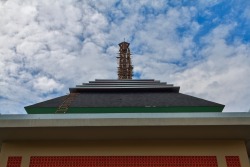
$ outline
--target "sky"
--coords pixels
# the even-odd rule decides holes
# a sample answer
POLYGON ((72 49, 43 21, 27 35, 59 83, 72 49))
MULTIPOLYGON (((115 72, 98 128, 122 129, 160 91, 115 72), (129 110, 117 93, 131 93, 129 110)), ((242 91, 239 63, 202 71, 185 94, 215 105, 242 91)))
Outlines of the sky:
POLYGON ((106 0, 102 1, 96 0, 41 0, 0 0, 0 114, 26 114, 24 107, 33 104, 60 96, 69 94, 68 88, 79 84, 97 79, 117 79, 117 62, 116 57, 119 50, 118 44, 124 40, 130 43, 130 49, 132 53, 132 61, 134 68, 134 79, 154 79, 181 87, 179 92, 226 105, 223 112, 249 112, 250 108, 250 0, 142 0, 138 1, 130 0, 106 0))

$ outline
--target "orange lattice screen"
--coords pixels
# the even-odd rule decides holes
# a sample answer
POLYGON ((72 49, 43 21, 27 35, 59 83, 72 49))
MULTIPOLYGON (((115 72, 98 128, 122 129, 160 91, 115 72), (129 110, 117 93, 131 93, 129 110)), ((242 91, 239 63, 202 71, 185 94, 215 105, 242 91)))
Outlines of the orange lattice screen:
POLYGON ((9 158, 8 156, 7 167, 21 167, 21 163, 22 157, 20 156, 10 156, 9 158))
POLYGON ((226 156, 227 167, 241 167, 240 163, 240 159, 239 156, 226 156))
POLYGON ((30 160, 30 167, 218 167, 217 162, 216 156, 32 156, 30 160))

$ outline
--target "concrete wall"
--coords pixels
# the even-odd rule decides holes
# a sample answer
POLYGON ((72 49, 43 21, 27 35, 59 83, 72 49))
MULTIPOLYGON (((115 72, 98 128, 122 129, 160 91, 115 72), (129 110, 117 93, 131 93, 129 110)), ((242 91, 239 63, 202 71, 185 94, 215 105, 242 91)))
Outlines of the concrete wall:
POLYGON ((218 166, 221 167, 227 167, 226 163, 225 156, 240 156, 240 162, 242 167, 249 167, 249 163, 247 155, 244 141, 235 140, 207 141, 172 141, 152 140, 144 141, 146 140, 120 141, 107 141, 43 141, 11 142, 7 142, 3 143, 2 148, 2 155, 0 161, 0 167, 6 167, 8 156, 22 156, 22 162, 21 167, 28 167, 30 160, 30 156, 99 156, 142 156, 217 156, 218 166))

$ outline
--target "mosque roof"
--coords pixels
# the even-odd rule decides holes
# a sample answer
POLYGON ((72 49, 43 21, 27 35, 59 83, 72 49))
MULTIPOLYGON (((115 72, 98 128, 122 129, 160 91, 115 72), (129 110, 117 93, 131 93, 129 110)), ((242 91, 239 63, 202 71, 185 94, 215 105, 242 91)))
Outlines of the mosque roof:
POLYGON ((98 79, 88 83, 84 83, 73 88, 69 88, 70 94, 49 100, 25 107, 26 111, 30 114, 61 113, 153 113, 176 112, 222 112, 224 105, 188 95, 179 93, 180 87, 169 84, 152 79, 124 80, 114 80, 98 79), (61 106, 63 112, 58 112, 61 106))

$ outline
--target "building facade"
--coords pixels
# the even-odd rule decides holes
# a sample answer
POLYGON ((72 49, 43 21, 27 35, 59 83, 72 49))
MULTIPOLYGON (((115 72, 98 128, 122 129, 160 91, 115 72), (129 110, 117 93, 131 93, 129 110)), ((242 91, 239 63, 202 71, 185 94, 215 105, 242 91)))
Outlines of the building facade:
POLYGON ((121 42, 118 59, 119 64, 118 71, 118 80, 95 80, 69 89, 70 94, 25 107, 28 115, 0 115, 0 167, 249 167, 250 143, 250 113, 222 113, 224 105, 187 95, 179 92, 180 87, 151 79, 132 80, 133 68, 130 57, 129 43, 121 42))
POLYGON ((250 133, 250 113, 222 113, 224 105, 179 93, 179 87, 153 80, 97 80, 70 88, 70 94, 26 107, 27 115, 0 115, 0 140, 1 144, 0 167, 70 167, 165 167, 249 167, 250 133))
POLYGON ((0 165, 4 167, 91 167, 131 166, 136 167, 150 166, 165 167, 184 167, 188 166, 197 167, 249 167, 249 162, 247 150, 249 151, 250 125, 249 123, 250 117, 249 113, 148 113, 144 114, 140 113, 113 113, 109 114, 39 114, 29 115, 1 116, 0 123, 0 138, 1 144, 0 165))

